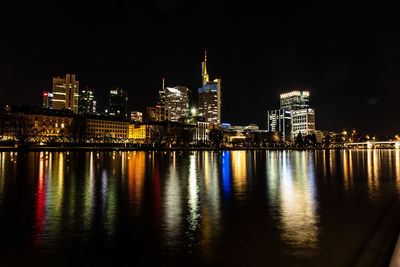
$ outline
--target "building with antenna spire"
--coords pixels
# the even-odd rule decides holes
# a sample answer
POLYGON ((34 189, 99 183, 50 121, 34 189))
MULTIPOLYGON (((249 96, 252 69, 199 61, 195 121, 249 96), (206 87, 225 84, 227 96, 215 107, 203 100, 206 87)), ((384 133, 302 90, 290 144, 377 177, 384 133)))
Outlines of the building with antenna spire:
POLYGON ((204 60, 202 63, 202 86, 198 90, 198 103, 199 115, 205 118, 206 122, 213 124, 221 124, 221 79, 215 79, 212 81, 210 81, 209 76, 207 72, 207 55, 205 50, 205 55, 204 60))
POLYGON ((157 105, 164 106, 165 104, 165 80, 163 76, 162 81, 162 88, 163 89, 159 90, 158 94, 158 98, 157 105))

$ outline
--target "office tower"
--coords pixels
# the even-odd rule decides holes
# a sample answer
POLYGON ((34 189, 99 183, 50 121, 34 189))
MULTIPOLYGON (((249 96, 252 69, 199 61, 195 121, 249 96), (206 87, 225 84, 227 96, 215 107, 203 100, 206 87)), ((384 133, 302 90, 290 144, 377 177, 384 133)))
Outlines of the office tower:
POLYGON ((53 93, 47 92, 43 92, 43 108, 51 109, 52 107, 52 103, 53 93))
POLYGON ((128 93, 118 86, 116 89, 114 89, 110 90, 109 97, 109 103, 107 115, 117 117, 124 120, 128 120, 128 93))
POLYGON ((164 106, 168 109, 170 110, 171 116, 171 121, 175 121, 176 122, 181 118, 187 117, 189 114, 189 98, 188 93, 189 89, 187 87, 181 86, 177 86, 175 87, 166 87, 165 90, 165 102, 164 106))
POLYGON ((289 92, 280 94, 280 109, 293 110, 308 108, 309 106, 309 91, 293 91, 289 92))
POLYGON ((306 109, 293 110, 292 113, 292 137, 294 141, 295 139, 300 132, 303 137, 314 132, 316 128, 315 127, 315 110, 311 108, 304 108, 306 109))
POLYGON ((267 112, 267 119, 268 121, 267 126, 267 130, 271 132, 278 132, 282 134, 283 140, 284 141, 290 141, 291 139, 292 124, 291 121, 291 110, 280 109, 278 110, 271 110, 267 112))
POLYGON ((78 113, 82 115, 95 115, 96 113, 96 102, 94 98, 94 89, 86 87, 85 88, 80 90, 79 97, 79 104, 78 113))
POLYGON ((66 74, 64 78, 56 77, 53 78, 53 92, 52 109, 61 110, 66 109, 72 110, 74 113, 78 113, 79 83, 76 79, 76 74, 66 74))
POLYGON ((171 119, 171 113, 169 109, 165 107, 158 105, 154 107, 147 107, 146 113, 146 117, 147 121, 170 121, 171 119))
POLYGON ((133 111, 131 112, 131 116, 130 118, 131 122, 143 122, 143 113, 138 111, 133 111))
POLYGON ((164 106, 165 104, 165 93, 166 95, 165 88, 165 80, 166 79, 162 78, 162 88, 163 89, 159 90, 158 94, 158 98, 157 105, 159 105, 164 106))
POLYGON ((202 64, 202 87, 198 89, 198 103, 199 115, 205 118, 207 123, 214 124, 221 124, 221 79, 215 79, 212 81, 209 80, 209 76, 207 73, 207 58, 205 53, 205 58, 202 64))

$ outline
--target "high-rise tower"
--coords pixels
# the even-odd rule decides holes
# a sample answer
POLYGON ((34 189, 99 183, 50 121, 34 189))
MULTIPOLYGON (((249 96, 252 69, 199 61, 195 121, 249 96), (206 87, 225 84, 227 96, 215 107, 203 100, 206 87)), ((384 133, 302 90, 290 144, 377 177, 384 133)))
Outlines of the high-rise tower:
POLYGON ((205 57, 202 63, 202 87, 198 89, 198 103, 199 115, 205 118, 207 123, 214 124, 221 124, 221 79, 215 79, 212 81, 209 80, 209 76, 207 73, 207 57, 205 51, 205 57))
POLYGON ((208 76, 206 67, 207 63, 207 55, 205 50, 205 57, 203 62, 202 63, 202 86, 206 85, 209 81, 209 74, 208 76))
POLYGON ((76 80, 76 74, 65 74, 65 78, 55 77, 53 79, 53 93, 52 108, 61 110, 66 109, 72 110, 74 113, 78 113, 78 109, 79 87, 79 81, 76 80))

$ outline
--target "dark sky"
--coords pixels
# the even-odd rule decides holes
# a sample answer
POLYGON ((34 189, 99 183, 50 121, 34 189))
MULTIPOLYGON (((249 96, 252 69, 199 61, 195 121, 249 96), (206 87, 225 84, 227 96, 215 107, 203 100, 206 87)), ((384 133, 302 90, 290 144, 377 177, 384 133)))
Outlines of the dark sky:
POLYGON ((103 4, 99 1, 83 6, 80 2, 40 3, 34 1, 30 4, 16 2, 11 5, 0 4, 0 104, 24 104, 41 105, 41 91, 51 89, 51 77, 75 72, 82 86, 94 87, 100 103, 104 103, 108 90, 118 85, 128 90, 130 110, 144 110, 146 106, 155 104, 157 91, 161 85, 161 77, 165 77, 167 86, 185 85, 196 91, 201 82, 201 62, 206 48, 208 56, 208 71, 211 78, 222 78, 223 110, 223 121, 239 125, 255 123, 266 129, 266 110, 279 107, 279 93, 293 89, 307 89, 311 91, 311 104, 316 110, 317 128, 323 130, 337 130, 355 128, 363 132, 392 135, 400 132, 400 116, 397 103, 400 96, 400 17, 395 5, 374 3, 368 6, 365 1, 352 3, 326 2, 324 6, 308 6, 281 1, 280 5, 257 5, 250 1, 242 1, 237 4, 217 4, 213 1, 195 1, 153 0, 130 5, 109 1, 103 4))

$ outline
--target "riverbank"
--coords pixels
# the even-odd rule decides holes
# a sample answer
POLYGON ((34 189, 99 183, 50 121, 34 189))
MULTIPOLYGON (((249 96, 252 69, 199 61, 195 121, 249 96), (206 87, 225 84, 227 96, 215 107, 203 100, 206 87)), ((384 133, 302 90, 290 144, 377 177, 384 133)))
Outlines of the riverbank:
POLYGON ((170 148, 162 147, 104 147, 92 146, 88 147, 76 146, 67 147, 45 146, 28 146, 24 147, 0 146, 0 151, 207 151, 230 150, 324 150, 328 148, 305 148, 273 147, 223 147, 219 148, 213 147, 174 147, 170 148))
MULTIPOLYGON (((223 147, 219 148, 213 147, 174 147, 170 148, 162 147, 117 147, 112 146, 108 147, 90 146, 85 147, 81 146, 30 146, 20 147, 4 146, 0 146, 0 151, 66 151, 208 151, 231 150, 297 150, 301 151, 318 150, 331 150, 352 149, 350 148, 335 148, 313 147, 223 147)), ((391 149, 389 148, 375 148, 378 149, 391 149)), ((356 148, 359 149, 367 149, 365 148, 356 148)))

